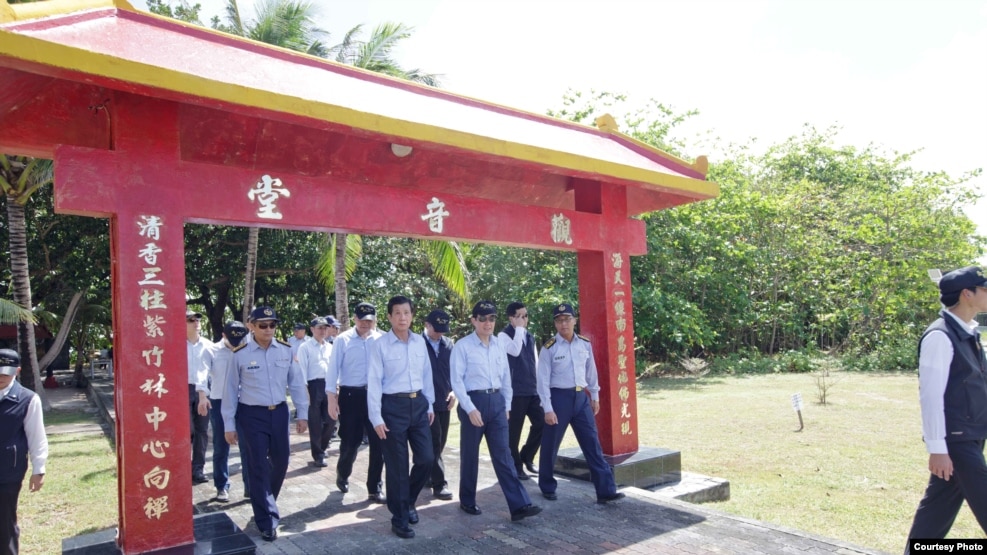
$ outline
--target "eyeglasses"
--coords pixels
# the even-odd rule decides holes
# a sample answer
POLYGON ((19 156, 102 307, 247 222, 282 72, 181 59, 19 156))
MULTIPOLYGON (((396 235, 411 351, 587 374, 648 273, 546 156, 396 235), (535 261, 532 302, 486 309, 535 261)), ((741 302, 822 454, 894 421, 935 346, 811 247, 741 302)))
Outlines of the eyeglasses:
POLYGON ((191 319, 187 319, 187 323, 193 323, 201 321, 197 318, 189 318, 191 319))
POLYGON ((497 315, 493 314, 492 315, 482 316, 476 316, 475 318, 478 322, 483 323, 487 322, 492 323, 496 322, 497 315))
POLYGON ((276 324, 272 322, 273 323, 261 323, 253 324, 258 328, 264 330, 268 329, 272 329, 276 328, 276 324))

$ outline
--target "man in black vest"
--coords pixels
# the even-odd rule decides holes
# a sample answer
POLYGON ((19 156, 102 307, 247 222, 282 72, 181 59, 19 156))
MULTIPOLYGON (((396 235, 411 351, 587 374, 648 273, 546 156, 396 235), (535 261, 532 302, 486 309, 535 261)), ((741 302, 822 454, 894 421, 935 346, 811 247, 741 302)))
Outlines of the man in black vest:
POLYGON ((453 495, 447 487, 444 464, 441 455, 447 440, 451 412, 456 406, 456 397, 452 390, 450 374, 450 356, 454 343, 444 335, 449 332, 450 315, 441 310, 433 310, 426 318, 424 335, 431 364, 435 399, 433 410, 435 417, 431 425, 432 446, 435 459, 429 481, 434 497, 443 500, 451 500, 453 495))
POLYGON ((540 446, 544 423, 544 414, 537 391, 536 383, 537 357, 534 337, 527 331, 528 321, 527 309, 522 302, 513 302, 508 305, 506 310, 510 323, 500 332, 499 336, 507 352, 513 390, 513 395, 509 418, 509 442, 511 453, 519 479, 528 480, 525 470, 537 476, 538 470, 534 465, 534 458, 540 446), (527 439, 523 447, 519 448, 525 416, 530 421, 530 427, 527 439))
MULTIPOLYGON (((948 533, 965 499, 983 529, 987 533, 987 467, 983 453, 987 430, 987 362, 975 319, 976 313, 987 312, 987 278, 980 268, 971 266, 947 273, 939 281, 941 303, 946 307, 924 333, 919 346, 919 380, 923 435, 929 457, 930 480, 915 515, 909 538, 942 539, 948 533)), ((910 553, 911 545, 909 540, 904 553, 910 553)))
POLYGON ((44 484, 45 466, 48 453, 48 445, 44 429, 42 409, 40 399, 32 392, 23 387, 15 379, 20 370, 20 358, 17 352, 9 349, 1 349, 0 354, 0 453, 4 454, 6 460, 14 463, 0 465, 0 554, 18 555, 19 549, 19 528, 17 522, 17 507, 19 494, 28 466, 29 454, 33 471, 28 485, 31 492, 39 491, 44 484))

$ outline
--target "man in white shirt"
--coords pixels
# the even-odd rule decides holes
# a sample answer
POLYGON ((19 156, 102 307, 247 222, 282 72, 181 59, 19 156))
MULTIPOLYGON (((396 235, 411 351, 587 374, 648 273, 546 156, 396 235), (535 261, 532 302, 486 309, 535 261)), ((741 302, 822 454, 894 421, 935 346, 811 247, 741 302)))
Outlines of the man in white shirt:
POLYGON ((192 458, 192 479, 194 484, 204 483, 208 481, 204 473, 205 458, 208 440, 209 412, 208 385, 209 362, 212 355, 213 343, 201 336, 201 314, 188 309, 186 314, 189 408, 191 428, 192 458))
POLYGON ((326 338, 330 325, 324 317, 316 317, 310 323, 312 339, 304 342, 298 347, 297 356, 298 363, 307 383, 310 401, 308 416, 308 426, 313 467, 322 468, 329 466, 325 461, 326 453, 337 422, 329 417, 326 390, 326 379, 333 345, 326 338))

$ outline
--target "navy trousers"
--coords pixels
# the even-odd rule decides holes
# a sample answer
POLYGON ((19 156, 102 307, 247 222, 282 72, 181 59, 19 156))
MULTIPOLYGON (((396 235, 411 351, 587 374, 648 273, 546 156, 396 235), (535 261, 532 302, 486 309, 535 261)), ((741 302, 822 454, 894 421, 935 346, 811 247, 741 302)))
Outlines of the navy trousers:
POLYGON ((256 525, 261 532, 272 531, 279 525, 280 516, 276 502, 286 475, 290 451, 289 440, 289 413, 286 403, 282 402, 271 410, 265 406, 254 406, 239 404, 236 415, 241 451, 246 453, 250 471, 248 478, 250 486, 250 498, 256 525))
POLYGON ((512 458, 517 469, 521 470, 523 463, 533 464, 535 455, 538 451, 541 441, 544 423, 544 414, 538 395, 515 395, 512 400, 510 413, 509 432, 510 445, 512 458), (520 440, 522 433, 525 417, 529 419, 530 425, 528 435, 524 445, 519 449, 520 440))
POLYGON ((352 468, 365 434, 368 439, 369 449, 368 473, 366 485, 369 493, 378 493, 381 489, 381 480, 384 463, 381 448, 381 442, 373 428, 368 416, 367 391, 365 387, 354 387, 340 386, 338 399, 340 411, 339 422, 340 454, 337 463, 337 478, 347 482, 352 472, 352 468))
POLYGON ((208 428, 210 419, 208 414, 204 416, 198 415, 198 393, 195 388, 195 384, 189 384, 190 433, 192 449, 192 467, 193 475, 204 473, 204 469, 208 440, 208 428))
POLYGON ((19 555, 19 535, 20 531, 17 521, 17 507, 19 495, 24 479, 17 482, 0 484, 0 554, 7 555, 19 555))
MULTIPOLYGON (((954 473, 948 481, 931 474, 925 493, 917 509, 908 538, 919 539, 941 539, 946 537, 965 499, 983 530, 987 534, 987 467, 983 453, 985 444, 984 440, 975 441, 947 442, 947 450, 954 467, 954 473)), ((909 553, 910 546, 906 544, 905 553, 909 553)))
POLYGON ((307 382, 310 403, 308 413, 308 426, 310 445, 313 461, 324 461, 325 453, 329 446, 331 439, 335 434, 336 422, 328 416, 328 400, 325 389, 325 379, 314 379, 307 382))
POLYGON ((434 491, 439 491, 447 485, 447 479, 445 473, 445 468, 442 458, 442 453, 447 442, 448 432, 450 421, 450 410, 434 412, 434 420, 431 426, 431 435, 434 460, 430 478, 431 486, 434 491))
POLYGON ((553 473, 558 451, 567 429, 571 425, 579 445, 590 470, 591 478, 598 498, 610 496, 616 493, 616 484, 611 468, 604 459, 589 396, 583 391, 552 388, 551 393, 552 406, 558 420, 558 425, 544 425, 539 463, 539 486, 542 492, 555 493, 558 484, 553 473))
POLYGON ((457 410, 461 425, 461 475, 459 493, 461 503, 465 505, 475 505, 478 476, 479 454, 480 439, 486 438, 487 446, 497 478, 510 510, 515 511, 531 503, 526 490, 519 479, 511 457, 508 441, 508 423, 504 399, 500 392, 490 393, 470 392, 469 396, 476 409, 480 412, 484 425, 480 427, 474 426, 460 404, 457 410))
POLYGON ((385 439, 381 442, 386 470, 387 505, 392 515, 391 521, 393 525, 403 528, 408 525, 408 511, 414 507, 418 497, 431 471, 434 458, 428 416, 428 400, 420 393, 414 398, 382 395, 381 415, 388 429, 385 439), (413 463, 409 471, 409 445, 413 463))

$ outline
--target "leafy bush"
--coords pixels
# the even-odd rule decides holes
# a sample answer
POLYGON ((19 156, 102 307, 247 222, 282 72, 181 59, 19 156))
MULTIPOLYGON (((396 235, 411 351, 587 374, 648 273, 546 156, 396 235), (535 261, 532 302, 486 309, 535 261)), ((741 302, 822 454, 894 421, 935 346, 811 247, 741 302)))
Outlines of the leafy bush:
POLYGON ((841 362, 843 369, 851 371, 877 372, 916 371, 918 364, 917 343, 915 338, 908 336, 887 339, 871 349, 850 352, 843 356, 841 362))

